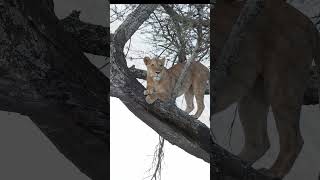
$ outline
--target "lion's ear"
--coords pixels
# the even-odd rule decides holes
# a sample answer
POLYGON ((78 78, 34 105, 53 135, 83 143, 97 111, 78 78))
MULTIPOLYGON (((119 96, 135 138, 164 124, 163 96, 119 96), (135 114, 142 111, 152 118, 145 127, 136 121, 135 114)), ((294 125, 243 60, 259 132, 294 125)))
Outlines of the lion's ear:
POLYGON ((145 65, 148 65, 150 62, 150 58, 148 57, 144 57, 144 61, 145 65))
POLYGON ((160 60, 162 63, 163 65, 165 62, 165 57, 161 58, 160 60))

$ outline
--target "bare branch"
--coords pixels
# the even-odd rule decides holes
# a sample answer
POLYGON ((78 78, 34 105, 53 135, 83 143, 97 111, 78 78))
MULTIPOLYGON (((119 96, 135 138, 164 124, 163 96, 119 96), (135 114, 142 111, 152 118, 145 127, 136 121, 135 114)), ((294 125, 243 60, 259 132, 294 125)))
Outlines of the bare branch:
POLYGON ((159 5, 155 4, 145 4, 143 5, 139 5, 127 18, 119 27, 116 31, 114 37, 115 38, 119 41, 115 42, 117 43, 117 45, 124 47, 125 44, 141 25, 144 21, 144 19, 147 19, 150 15, 157 7, 159 5), (131 23, 133 22, 139 22, 137 23, 131 23), (122 28, 124 27, 128 28, 126 29, 122 28), (130 19, 130 21, 127 20, 130 19))
POLYGON ((179 62, 184 62, 186 59, 186 51, 185 53, 186 45, 186 37, 184 32, 180 26, 178 22, 179 22, 179 15, 175 12, 173 8, 166 4, 162 4, 162 6, 165 10, 170 16, 171 17, 177 33, 176 34, 179 40, 179 53, 178 58, 179 56, 179 62))
POLYGON ((71 33, 72 37, 77 41, 82 51, 93 54, 98 55, 106 56, 108 57, 110 56, 110 52, 105 47, 109 47, 110 35, 110 28, 108 27, 104 27, 99 25, 95 25, 88 23, 87 23, 80 21, 79 16, 80 12, 78 11, 73 11, 69 16, 63 19, 59 22, 63 27, 65 31, 71 33))
POLYGON ((156 147, 155 150, 154 154, 151 168, 148 171, 150 172, 154 167, 154 171, 151 176, 151 180, 157 180, 157 179, 161 180, 161 176, 162 164, 164 156, 164 151, 163 151, 165 139, 160 136, 159 137, 159 142, 156 147))
MULTIPOLYGON (((184 80, 187 72, 189 68, 189 67, 194 60, 197 56, 199 49, 200 45, 201 47, 202 37, 202 26, 200 25, 197 27, 198 35, 196 46, 192 54, 190 59, 188 59, 184 66, 183 70, 182 70, 180 75, 177 81, 171 96, 171 97, 174 102, 177 96, 178 96, 178 92, 180 91, 182 84, 182 83, 184 80)), ((198 11, 199 19, 202 19, 202 8, 200 7, 199 6, 198 11)))
MULTIPOLYGON (((176 145, 193 155, 206 161, 209 162, 209 156, 199 145, 199 138, 201 134, 206 132, 209 137, 209 128, 199 121, 193 119, 180 109, 167 103, 159 102, 150 105, 145 102, 145 97, 143 94, 144 88, 135 78, 130 72, 126 65, 123 50, 123 42, 121 43, 111 43, 111 95, 117 97, 139 118, 163 137, 171 143, 176 145)), ((156 7, 145 5, 140 5, 145 11, 138 9, 132 13, 136 16, 130 15, 125 21, 130 22, 121 25, 114 36, 114 42, 118 42, 123 40, 123 36, 117 35, 117 32, 121 32, 121 34, 128 34, 125 30, 131 29, 126 26, 130 27, 134 26, 136 30, 148 17, 154 9, 156 7), (135 17, 141 17, 138 19, 135 17), (148 14, 144 12, 149 12, 148 14)), ((129 30, 133 35, 134 31, 129 30)))

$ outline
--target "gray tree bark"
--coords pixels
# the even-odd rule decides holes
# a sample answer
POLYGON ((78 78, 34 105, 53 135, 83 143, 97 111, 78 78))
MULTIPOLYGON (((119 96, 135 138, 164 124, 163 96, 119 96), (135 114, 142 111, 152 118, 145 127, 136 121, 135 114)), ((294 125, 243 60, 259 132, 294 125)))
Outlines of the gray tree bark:
POLYGON ((28 0, 22 1, 10 0, 1 0, 0 5, 0 67, 1 71, 0 80, 0 109, 6 111, 12 111, 28 116, 66 157, 70 160, 84 173, 94 180, 105 180, 108 176, 109 142, 109 126, 108 122, 109 116, 109 81, 83 54, 78 42, 64 30, 54 13, 53 0, 28 0))
POLYGON ((145 88, 141 85, 131 73, 127 66, 123 51, 124 45, 133 34, 159 5, 141 5, 131 14, 128 17, 116 31, 111 42, 111 96, 117 97, 139 118, 163 137, 171 143, 176 145, 193 155, 206 161, 209 162, 209 154, 201 148, 198 140, 202 133, 209 135, 209 128, 199 121, 192 118, 175 106, 173 105, 160 102, 156 102, 151 105, 147 104, 143 92, 145 88))
POLYGON ((123 49, 125 43, 130 37, 149 16, 157 6, 155 5, 140 5, 124 22, 115 33, 111 45, 111 96, 118 97, 133 113, 150 127, 172 144, 176 145, 190 154, 209 162, 209 153, 212 157, 216 157, 221 160, 219 164, 220 168, 229 174, 235 177, 242 177, 247 174, 253 174, 252 176, 263 180, 269 178, 257 172, 250 167, 247 167, 245 163, 212 141, 209 128, 199 121, 191 118, 178 108, 170 103, 156 102, 152 105, 148 105, 143 94, 144 87, 138 82, 126 65, 123 49))

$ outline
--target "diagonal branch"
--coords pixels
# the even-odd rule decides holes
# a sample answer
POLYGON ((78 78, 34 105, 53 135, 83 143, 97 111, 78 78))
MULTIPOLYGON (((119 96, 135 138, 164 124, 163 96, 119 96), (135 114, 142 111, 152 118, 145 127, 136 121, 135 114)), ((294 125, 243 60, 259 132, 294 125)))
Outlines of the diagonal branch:
POLYGON ((173 22, 176 32, 177 32, 176 35, 178 37, 179 43, 179 62, 184 62, 186 59, 186 36, 179 23, 180 22, 179 18, 180 16, 176 13, 172 7, 166 4, 162 4, 162 6, 169 15, 171 18, 173 22))
MULTIPOLYGON (((123 48, 124 41, 121 43, 111 43, 111 60, 112 64, 111 71, 111 96, 118 97, 133 113, 150 127, 172 144, 176 145, 190 154, 209 162, 209 153, 213 159, 221 159, 219 166, 222 169, 235 177, 240 177, 248 172, 252 173, 256 177, 263 180, 267 180, 269 179, 255 171, 250 167, 247 167, 245 162, 228 152, 211 140, 209 128, 199 121, 194 119, 187 115, 181 110, 174 105, 157 101, 154 104, 150 105, 145 102, 145 98, 143 94, 144 88, 132 75, 126 65, 126 61, 124 57, 123 48)), ((127 34, 126 30, 130 29, 131 34, 132 35, 138 28, 149 16, 156 7, 151 7, 147 5, 139 5, 143 7, 137 9, 144 9, 150 13, 147 13, 134 11, 133 14, 140 17, 139 19, 129 15, 126 20, 132 24, 122 24, 116 32, 113 42, 123 41, 123 37, 116 34, 120 31, 122 35, 127 34), (129 27, 135 27, 135 29, 131 29, 129 27)), ((130 39, 128 35, 125 39, 130 39)))
MULTIPOLYGON (((171 97, 174 102, 176 98, 178 96, 178 92, 180 91, 182 84, 182 83, 184 80, 187 72, 189 68, 189 67, 194 60, 197 56, 200 46, 201 48, 202 36, 202 26, 200 25, 198 25, 197 29, 198 33, 197 34, 198 36, 196 45, 194 50, 190 58, 191 59, 188 59, 184 66, 184 67, 177 81, 172 94, 171 97)), ((202 12, 203 14, 201 7, 198 8, 199 15, 198 17, 200 21, 202 18, 202 12)))
POLYGON ((156 9, 158 5, 156 4, 144 4, 146 5, 141 5, 136 8, 132 13, 128 15, 127 19, 122 23, 116 31, 114 36, 116 36, 113 38, 118 40, 118 42, 113 42, 115 43, 119 46, 123 48, 125 44, 130 38, 137 30, 141 25, 140 23, 131 23, 134 22, 140 22, 146 18, 147 17, 149 17, 150 13, 151 13, 156 9), (124 27, 127 27, 127 29, 122 28, 124 27), (129 18, 132 21, 128 21, 129 18))
MULTIPOLYGON (((149 126, 155 130, 159 134, 171 143, 176 145, 183 149, 189 153, 206 161, 209 162, 209 155, 199 145, 198 140, 202 132, 208 132, 205 134, 209 135, 209 128, 199 121, 195 120, 191 118, 176 106, 161 102, 157 102, 152 105, 147 104, 145 101, 145 96, 143 95, 144 87, 132 75, 126 65, 123 50, 123 43, 111 43, 111 96, 117 97, 138 117, 149 126), (206 131, 202 131, 203 128, 206 131)), ((139 27, 149 16, 156 6, 145 5, 141 5, 132 13, 136 16, 129 15, 123 24, 116 31, 113 42, 119 42, 124 37, 117 34, 117 33, 124 34, 129 34, 128 29, 131 32, 135 32, 139 27), (141 17, 138 19, 134 18, 136 17, 141 17), (141 11, 142 8, 146 11, 141 11), (132 27, 136 28, 133 31, 132 27), (144 12, 149 12, 148 14, 144 12)), ((128 35, 126 39, 130 38, 128 35)))
POLYGON ((59 24, 61 24, 66 32, 70 33, 75 40, 77 41, 82 51, 93 54, 98 55, 110 57, 110 52, 106 50, 106 47, 109 47, 110 35, 110 28, 108 27, 104 27, 100 25, 96 25, 84 22, 79 19, 80 12, 76 13, 78 11, 73 11, 69 16, 59 21, 59 24))

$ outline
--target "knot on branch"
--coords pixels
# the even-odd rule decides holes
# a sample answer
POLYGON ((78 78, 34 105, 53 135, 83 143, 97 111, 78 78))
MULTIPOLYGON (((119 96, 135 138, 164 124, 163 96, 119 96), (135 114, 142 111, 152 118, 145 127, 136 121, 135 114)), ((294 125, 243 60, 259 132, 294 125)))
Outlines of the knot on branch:
POLYGON ((77 19, 75 20, 80 20, 80 15, 81 11, 79 10, 73 10, 68 17, 68 18, 77 19))

